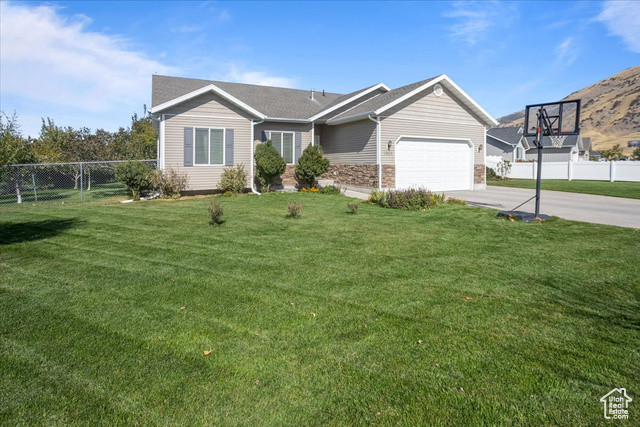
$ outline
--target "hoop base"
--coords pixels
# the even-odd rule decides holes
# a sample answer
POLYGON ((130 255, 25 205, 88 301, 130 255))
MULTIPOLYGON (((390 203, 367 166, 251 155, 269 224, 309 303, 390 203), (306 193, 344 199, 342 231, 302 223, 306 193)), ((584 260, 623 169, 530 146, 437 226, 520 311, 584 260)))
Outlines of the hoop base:
POLYGON ((545 221, 551 218, 549 215, 540 214, 537 219, 534 213, 532 213, 521 211, 500 211, 497 215, 497 217, 507 219, 514 221, 520 221, 528 223, 538 221, 545 221))

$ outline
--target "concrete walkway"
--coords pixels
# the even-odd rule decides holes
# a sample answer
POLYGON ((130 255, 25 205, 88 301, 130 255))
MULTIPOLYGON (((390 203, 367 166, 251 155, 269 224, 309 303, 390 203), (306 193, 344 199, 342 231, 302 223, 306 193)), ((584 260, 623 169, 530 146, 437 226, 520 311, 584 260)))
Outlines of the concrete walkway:
MULTIPOLYGON (((540 214, 557 216, 565 219, 633 228, 640 228, 640 200, 603 196, 545 190, 541 190, 540 214)), ((446 195, 466 200, 470 205, 502 210, 511 210, 536 194, 534 189, 528 189, 488 186, 486 190, 472 191, 456 191, 446 192, 446 195)), ((519 211, 535 212, 535 198, 518 209, 519 211)))

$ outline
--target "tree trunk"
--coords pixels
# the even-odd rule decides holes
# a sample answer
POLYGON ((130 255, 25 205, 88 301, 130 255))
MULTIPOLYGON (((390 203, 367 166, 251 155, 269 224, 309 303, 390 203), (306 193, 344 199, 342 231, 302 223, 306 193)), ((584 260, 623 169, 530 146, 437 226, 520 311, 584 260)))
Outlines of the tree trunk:
POLYGON ((14 173, 15 188, 17 199, 17 203, 20 204, 22 203, 22 198, 20 186, 21 182, 20 176, 20 172, 19 167, 14 167, 15 172, 14 173))
POLYGON ((87 174, 87 191, 90 191, 91 189, 91 177, 90 168, 88 165, 85 170, 86 170, 87 174))

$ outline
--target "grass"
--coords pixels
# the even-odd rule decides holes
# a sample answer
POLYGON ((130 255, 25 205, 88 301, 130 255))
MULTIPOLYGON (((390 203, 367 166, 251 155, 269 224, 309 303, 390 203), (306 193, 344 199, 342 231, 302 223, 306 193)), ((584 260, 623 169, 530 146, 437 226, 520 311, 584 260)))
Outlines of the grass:
MULTIPOLYGON (((565 180, 547 180, 543 179, 540 187, 544 190, 549 190, 589 194, 638 199, 640 199, 640 182, 619 182, 597 181, 585 181, 575 180, 571 181, 565 180)), ((527 188, 536 189, 536 180, 530 179, 508 179, 510 180, 487 181, 488 185, 508 187, 527 188)))
POLYGON ((462 206, 447 206, 424 212, 404 212, 361 204, 357 215, 348 214, 345 197, 314 194, 273 194, 222 198, 226 222, 218 228, 208 225, 209 198, 124 204, 110 202, 0 207, 0 424, 21 425, 371 425, 603 425, 602 407, 598 399, 614 387, 625 387, 634 401, 630 406, 632 422, 638 420, 635 404, 640 392, 640 231, 560 220, 531 224, 496 219, 494 211, 462 206), (295 221, 285 219, 287 201, 303 203, 303 217, 295 221))
MULTIPOLYGON (((65 202, 81 202, 81 194, 80 189, 74 189, 72 181, 66 187, 44 186, 37 187, 35 193, 32 186, 24 185, 21 192, 22 199, 22 203, 65 202)), ((93 184, 91 190, 84 189, 82 193, 82 198, 83 202, 94 201, 111 198, 118 196, 130 195, 130 192, 124 184, 116 182, 101 184, 93 184)), ((5 191, 0 193, 0 205, 17 205, 17 197, 10 184, 3 183, 5 191), (11 192, 5 190, 11 188, 11 192)))

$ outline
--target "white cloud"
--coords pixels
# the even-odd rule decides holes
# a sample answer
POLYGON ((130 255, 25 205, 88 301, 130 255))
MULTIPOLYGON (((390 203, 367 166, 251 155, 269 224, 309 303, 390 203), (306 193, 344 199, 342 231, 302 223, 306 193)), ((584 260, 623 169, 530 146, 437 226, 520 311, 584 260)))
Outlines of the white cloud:
POLYGON ((54 116, 56 111, 51 111, 51 107, 72 107, 91 111, 95 113, 123 109, 129 112, 137 109, 150 98, 151 73, 175 73, 177 70, 150 59, 140 52, 130 49, 126 40, 122 38, 90 31, 86 28, 92 20, 85 16, 66 17, 59 13, 60 9, 53 6, 31 6, 0 2, 0 96, 13 98, 28 99, 32 104, 48 106, 49 110, 37 114, 54 116))
POLYGON ((509 22, 514 19, 516 12, 512 5, 507 3, 491 1, 483 1, 475 2, 457 2, 453 3, 453 10, 444 13, 445 17, 454 19, 458 22, 449 27, 450 35, 455 39, 462 40, 472 46, 485 39, 489 30, 495 26, 508 26, 509 22))
POLYGON ((296 79, 284 77, 273 76, 261 71, 256 71, 240 70, 237 64, 229 64, 229 70, 222 79, 234 82, 260 85, 292 88, 296 88, 296 79))
POLYGON ((609 0, 604 3, 602 11, 597 19, 605 24, 611 34, 622 38, 630 51, 640 53, 640 2, 634 1, 613 1, 609 0))
POLYGON ((556 56, 556 62, 558 65, 567 66, 574 62, 577 58, 577 49, 575 46, 574 40, 571 36, 557 46, 555 50, 556 56))

